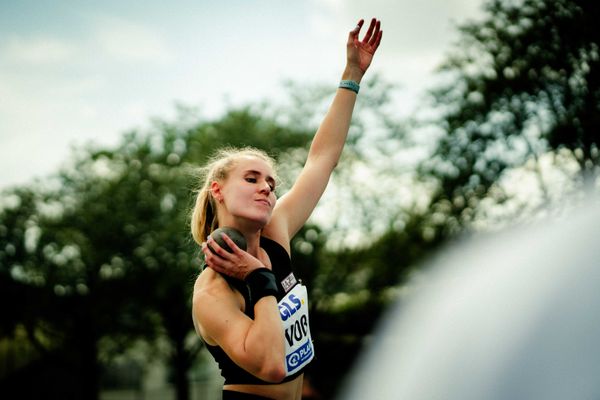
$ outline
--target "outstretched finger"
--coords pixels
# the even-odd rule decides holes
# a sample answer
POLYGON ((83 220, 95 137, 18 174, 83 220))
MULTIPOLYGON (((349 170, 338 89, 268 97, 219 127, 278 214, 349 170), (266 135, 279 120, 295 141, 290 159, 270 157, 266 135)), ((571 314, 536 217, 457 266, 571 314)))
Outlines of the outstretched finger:
POLYGON ((368 44, 374 47, 376 42, 380 39, 380 21, 377 21, 375 25, 375 29, 371 39, 368 44))
POLYGON ((362 42, 365 44, 369 43, 369 42, 371 39, 375 25, 376 25, 376 19, 374 18, 372 18, 367 32, 366 33, 365 37, 364 37, 362 42))
POLYGON ((348 44, 352 44, 355 40, 358 40, 358 36, 361 29, 364 23, 364 19, 360 19, 362 20, 359 20, 356 26, 350 31, 348 40, 348 44))
POLYGON ((382 37, 383 35, 383 31, 380 31, 377 36, 376 40, 372 46, 372 53, 375 53, 381 42, 382 37))

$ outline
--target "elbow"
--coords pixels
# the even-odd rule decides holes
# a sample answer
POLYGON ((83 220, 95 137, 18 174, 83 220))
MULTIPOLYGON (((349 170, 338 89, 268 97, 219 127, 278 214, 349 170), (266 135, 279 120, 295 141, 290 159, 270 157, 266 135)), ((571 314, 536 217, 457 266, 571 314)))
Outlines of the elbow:
POLYGON ((283 362, 271 362, 264 365, 258 375, 259 378, 267 382, 272 383, 278 383, 282 381, 286 376, 286 370, 283 362))

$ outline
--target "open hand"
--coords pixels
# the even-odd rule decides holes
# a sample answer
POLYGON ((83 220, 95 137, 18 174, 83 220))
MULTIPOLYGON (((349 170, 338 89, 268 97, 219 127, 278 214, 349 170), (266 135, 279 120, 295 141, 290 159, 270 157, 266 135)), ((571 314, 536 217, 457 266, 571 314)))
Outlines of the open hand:
POLYGON ((359 34, 364 22, 362 18, 357 25, 349 34, 347 45, 347 58, 348 66, 357 68, 364 74, 367 70, 380 43, 382 38, 382 31, 380 28, 381 24, 380 21, 373 18, 370 23, 370 25, 362 41, 359 40, 359 34))

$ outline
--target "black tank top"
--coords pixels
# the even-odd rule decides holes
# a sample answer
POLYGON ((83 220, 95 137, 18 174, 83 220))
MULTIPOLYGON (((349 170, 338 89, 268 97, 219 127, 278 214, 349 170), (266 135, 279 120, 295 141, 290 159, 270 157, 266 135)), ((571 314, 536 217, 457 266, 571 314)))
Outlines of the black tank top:
MULTIPOLYGON (((260 241, 260 245, 266 252, 270 259, 273 271, 275 275, 279 292, 277 296, 278 302, 282 299, 287 291, 291 289, 291 284, 287 284, 296 281, 292 271, 290 258, 287 252, 281 245, 274 241, 265 237, 261 237, 260 241)), ((206 343, 207 349, 218 364, 226 384, 251 384, 268 385, 273 383, 263 381, 243 369, 233 362, 220 346, 212 346, 206 343)), ((250 300, 248 289, 244 281, 233 278, 223 275, 229 284, 243 295, 245 302, 245 314, 252 319, 254 318, 254 305, 250 300)), ((302 373, 304 369, 302 369, 293 375, 286 377, 282 382, 290 381, 294 379, 302 373)))

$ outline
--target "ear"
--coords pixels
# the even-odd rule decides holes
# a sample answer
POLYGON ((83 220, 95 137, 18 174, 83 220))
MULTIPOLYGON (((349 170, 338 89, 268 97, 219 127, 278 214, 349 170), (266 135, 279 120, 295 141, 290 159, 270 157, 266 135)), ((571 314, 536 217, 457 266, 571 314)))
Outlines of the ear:
POLYGON ((219 203, 223 202, 223 197, 220 183, 216 181, 212 181, 211 185, 210 186, 210 191, 213 198, 219 203))

